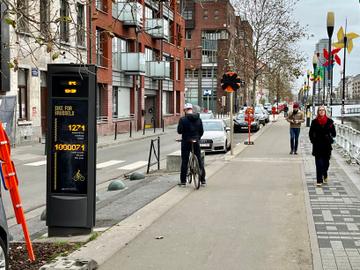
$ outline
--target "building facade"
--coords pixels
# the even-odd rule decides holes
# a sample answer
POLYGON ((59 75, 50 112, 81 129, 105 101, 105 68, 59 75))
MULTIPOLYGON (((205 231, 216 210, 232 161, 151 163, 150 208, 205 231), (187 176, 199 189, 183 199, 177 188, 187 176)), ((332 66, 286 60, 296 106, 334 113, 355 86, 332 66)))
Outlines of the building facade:
MULTIPOLYGON (((221 87, 220 81, 224 73, 231 70, 237 72, 244 81, 248 81, 249 75, 249 70, 245 68, 250 64, 246 59, 251 59, 252 51, 252 31, 250 26, 246 21, 242 21, 235 13, 234 9, 230 2, 226 0, 218 1, 200 1, 186 0, 181 3, 182 12, 183 16, 186 21, 185 42, 185 101, 198 105, 202 108, 211 110, 214 112, 225 112, 229 111, 229 101, 226 94, 221 87)), ((246 98, 246 88, 242 87, 235 95, 235 107, 243 103, 246 98)), ((247 88, 250 85, 245 84, 247 88)))
MULTIPOLYGON (((138 130, 146 127, 161 126, 176 123, 179 119, 184 100, 184 48, 185 23, 178 11, 178 7, 175 1, 160 1, 143 0, 138 2, 105 0, 91 1, 91 6, 87 0, 71 1, 67 0, 53 1, 40 0, 32 1, 14 0, 15 11, 7 14, 12 19, 16 27, 1 22, 1 80, 0 99, 14 99, 12 130, 12 141, 19 143, 39 141, 46 136, 47 100, 47 63, 72 63, 93 64, 97 66, 97 102, 96 106, 98 135, 109 135, 115 132, 128 132, 130 128, 138 130)), ((2 4, 2 13, 7 8, 2 4)))
POLYGON ((184 28, 184 20, 180 15, 175 1, 162 1, 142 0, 137 2, 123 1, 100 0, 92 3, 90 11, 92 19, 89 23, 92 35, 87 38, 91 48, 88 52, 89 63, 96 63, 98 67, 97 105, 98 127, 98 133, 102 135, 114 133, 116 125, 119 132, 127 132, 132 125, 136 130, 144 128, 160 127, 164 125, 173 124, 178 121, 183 102, 184 80, 184 62, 183 37, 185 33, 184 28))

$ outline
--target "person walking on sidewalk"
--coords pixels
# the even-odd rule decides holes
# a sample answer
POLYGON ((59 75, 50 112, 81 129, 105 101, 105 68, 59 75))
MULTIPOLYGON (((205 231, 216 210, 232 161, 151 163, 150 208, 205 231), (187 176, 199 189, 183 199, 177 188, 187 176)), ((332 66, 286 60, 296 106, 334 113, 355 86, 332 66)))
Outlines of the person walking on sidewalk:
POLYGON ((300 132, 301 125, 304 121, 304 114, 303 112, 299 110, 299 105, 296 101, 293 105, 293 111, 288 115, 287 120, 290 124, 290 143, 291 149, 290 154, 294 154, 297 155, 298 144, 298 140, 300 132))
POLYGON ((312 154, 315 158, 317 185, 318 186, 322 186, 323 182, 327 184, 328 178, 328 171, 332 148, 332 144, 336 136, 336 132, 333 120, 326 116, 326 110, 324 106, 319 106, 317 112, 317 117, 312 121, 309 132, 309 137, 311 142, 313 146, 312 150, 312 154))
POLYGON ((182 134, 181 147, 181 158, 182 162, 181 164, 180 183, 181 187, 186 185, 186 178, 188 167, 188 163, 189 157, 192 147, 192 143, 194 144, 194 152, 198 160, 201 173, 200 181, 202 185, 206 185, 205 176, 205 172, 204 165, 202 161, 199 141, 203 134, 204 133, 202 121, 200 117, 199 113, 193 113, 193 107, 191 103, 186 103, 184 107, 185 116, 181 117, 178 124, 177 130, 178 134, 182 134), (197 141, 194 143, 192 142, 193 140, 197 141))

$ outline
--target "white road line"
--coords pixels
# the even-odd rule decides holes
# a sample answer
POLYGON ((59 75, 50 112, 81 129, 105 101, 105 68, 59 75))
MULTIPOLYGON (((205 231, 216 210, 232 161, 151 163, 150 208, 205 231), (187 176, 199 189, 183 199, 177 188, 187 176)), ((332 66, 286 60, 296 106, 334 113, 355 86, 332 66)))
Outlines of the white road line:
POLYGON ((148 163, 147 161, 139 161, 132 163, 122 167, 117 168, 120 170, 132 170, 142 167, 148 163))
POLYGON ((100 163, 98 163, 96 167, 97 169, 101 169, 107 167, 117 164, 125 162, 124 160, 111 160, 106 162, 100 163))
POLYGON ((41 166, 46 164, 46 160, 42 160, 40 161, 29 163, 23 165, 27 166, 41 166))

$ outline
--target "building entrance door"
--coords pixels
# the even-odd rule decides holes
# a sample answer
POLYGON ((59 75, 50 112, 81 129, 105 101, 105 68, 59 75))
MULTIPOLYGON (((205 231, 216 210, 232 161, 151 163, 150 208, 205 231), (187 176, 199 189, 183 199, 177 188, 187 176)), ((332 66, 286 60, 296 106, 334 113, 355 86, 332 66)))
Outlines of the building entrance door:
POLYGON ((156 106, 155 108, 156 100, 156 96, 147 96, 145 100, 145 113, 144 117, 146 124, 145 123, 145 128, 153 128, 156 120, 156 106))

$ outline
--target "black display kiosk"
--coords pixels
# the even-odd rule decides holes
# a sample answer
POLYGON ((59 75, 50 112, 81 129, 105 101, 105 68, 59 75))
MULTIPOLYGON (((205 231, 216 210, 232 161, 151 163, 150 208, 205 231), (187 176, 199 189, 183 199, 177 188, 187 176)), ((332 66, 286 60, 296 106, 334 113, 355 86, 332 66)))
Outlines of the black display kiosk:
POLYGON ((47 216, 46 223, 48 227, 48 237, 86 234, 90 233, 95 224, 96 182, 96 67, 92 65, 62 64, 48 64, 48 93, 47 146, 47 216))

